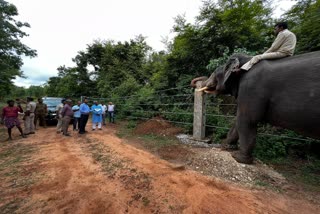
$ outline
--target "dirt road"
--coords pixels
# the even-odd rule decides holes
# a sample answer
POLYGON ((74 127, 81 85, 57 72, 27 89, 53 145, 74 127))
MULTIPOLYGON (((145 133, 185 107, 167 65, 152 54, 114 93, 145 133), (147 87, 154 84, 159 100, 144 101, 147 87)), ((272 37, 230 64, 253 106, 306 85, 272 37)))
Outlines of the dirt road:
MULTIPOLYGON (((3 209, 0 213, 12 213, 13 209, 16 213, 300 213, 320 213, 320 208, 306 201, 295 199, 269 191, 261 191, 248 189, 205 176, 187 169, 183 166, 172 164, 153 155, 148 152, 130 145, 115 135, 116 127, 109 126, 101 131, 90 131, 84 135, 78 135, 75 131, 70 138, 55 133, 55 128, 41 129, 26 139, 20 139, 15 131, 15 140, 12 144, 1 147, 0 154, 9 151, 16 151, 19 147, 24 155, 30 150, 30 155, 24 158, 21 167, 16 167, 20 179, 12 179, 12 167, 0 168, 0 205, 3 209)), ((3 145, 9 143, 1 141, 3 145)))

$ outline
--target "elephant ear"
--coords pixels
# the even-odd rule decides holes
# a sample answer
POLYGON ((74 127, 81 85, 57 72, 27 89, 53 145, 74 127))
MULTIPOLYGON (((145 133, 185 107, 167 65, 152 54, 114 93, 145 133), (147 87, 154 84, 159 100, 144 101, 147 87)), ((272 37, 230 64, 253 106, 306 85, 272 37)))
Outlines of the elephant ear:
POLYGON ((229 59, 224 68, 224 74, 225 72, 223 83, 224 86, 226 82, 228 80, 230 76, 234 71, 234 70, 239 68, 240 64, 240 62, 238 58, 237 57, 233 57, 229 59))

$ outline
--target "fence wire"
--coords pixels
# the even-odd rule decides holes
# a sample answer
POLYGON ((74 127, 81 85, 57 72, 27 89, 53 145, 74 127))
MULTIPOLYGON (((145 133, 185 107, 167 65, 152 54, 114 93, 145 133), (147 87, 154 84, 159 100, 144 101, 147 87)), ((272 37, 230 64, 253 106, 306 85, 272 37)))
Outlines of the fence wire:
MULTIPOLYGON (((163 120, 156 119, 152 118, 139 117, 133 116, 126 116, 126 118, 133 118, 138 119, 149 120, 162 122, 163 120)), ((178 121, 165 120, 166 122, 179 124, 188 125, 193 125, 193 123, 180 122, 178 121)))
MULTIPOLYGON (((195 97, 193 93, 187 94, 185 92, 181 94, 169 95, 160 95, 160 93, 171 91, 177 91, 191 86, 187 86, 179 87, 167 89, 162 90, 154 91, 150 98, 154 98, 153 94, 157 94, 156 98, 158 102, 162 98, 172 98, 174 102, 170 103, 163 103, 150 102, 153 100, 148 100, 148 97, 142 97, 146 100, 142 101, 147 103, 127 103, 128 99, 141 97, 141 95, 133 95, 121 97, 113 98, 96 98, 90 97, 90 100, 112 100, 113 102, 118 101, 120 103, 114 103, 116 106, 116 108, 127 107, 137 108, 138 106, 150 107, 167 106, 185 106, 189 109, 182 109, 187 112, 182 112, 162 110, 153 111, 149 110, 143 110, 139 109, 135 110, 129 110, 127 109, 124 111, 132 113, 143 114, 147 113, 155 115, 163 115, 167 114, 172 115, 190 115, 190 116, 194 114, 193 109, 189 106, 194 107, 194 102, 190 103, 190 99, 195 97), (176 98, 182 98, 185 97, 185 102, 176 102, 176 98)), ((292 140, 311 142, 312 141, 320 141, 310 138, 306 138, 292 137, 284 135, 279 135, 264 133, 257 133, 258 136, 274 137, 292 140)), ((212 100, 208 100, 205 105, 210 107, 213 106, 218 108, 226 106, 232 106, 236 107, 238 105, 234 103, 222 103, 212 102, 212 100)), ((214 114, 206 112, 206 116, 211 117, 218 117, 227 118, 231 119, 237 117, 234 115, 214 114)), ((130 116, 127 115, 124 117, 139 120, 143 120, 164 121, 157 119, 148 117, 130 116)), ((227 131, 231 128, 229 127, 218 126, 214 124, 206 124, 206 128, 222 129, 227 131)), ((170 123, 178 124, 183 125, 193 125, 193 123, 188 122, 184 122, 172 120, 164 120, 170 123)), ((140 102, 136 98, 135 102, 140 102)))

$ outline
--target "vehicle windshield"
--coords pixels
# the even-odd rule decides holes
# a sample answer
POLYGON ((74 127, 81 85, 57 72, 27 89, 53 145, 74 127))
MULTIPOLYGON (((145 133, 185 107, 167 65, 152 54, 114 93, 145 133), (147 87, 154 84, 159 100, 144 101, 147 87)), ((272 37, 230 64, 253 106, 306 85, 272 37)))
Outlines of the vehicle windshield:
POLYGON ((60 104, 62 99, 44 99, 43 102, 44 103, 48 106, 56 106, 60 104))

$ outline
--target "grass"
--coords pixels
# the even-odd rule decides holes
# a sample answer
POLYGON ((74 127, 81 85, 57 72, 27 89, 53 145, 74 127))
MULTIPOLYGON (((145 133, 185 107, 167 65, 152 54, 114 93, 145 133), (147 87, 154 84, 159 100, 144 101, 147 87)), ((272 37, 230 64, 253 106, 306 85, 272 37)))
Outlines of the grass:
POLYGON ((0 210, 0 212, 3 214, 9 214, 16 213, 17 209, 18 211, 19 209, 24 202, 24 200, 20 198, 14 198, 14 199, 8 202, 1 206, 0 207, 1 212, 0 210))
POLYGON ((29 145, 17 144, 11 144, 1 143, 0 146, 0 172, 6 171, 6 174, 16 174, 20 172, 23 163, 29 160, 31 154, 35 152, 35 147, 29 145))
POLYGON ((126 138, 134 136, 133 131, 136 126, 136 122, 134 121, 128 121, 124 122, 119 122, 120 125, 118 130, 116 134, 119 138, 126 138))
POLYGON ((115 157, 113 153, 109 147, 105 145, 101 142, 98 142, 95 140, 88 139, 87 142, 89 144, 87 148, 94 160, 100 164, 101 164, 102 168, 103 171, 109 174, 113 174, 119 169, 123 168, 123 160, 119 160, 114 158, 115 157))
POLYGON ((147 148, 147 149, 156 150, 161 148, 170 146, 179 144, 178 143, 178 140, 174 138, 172 138, 164 137, 152 134, 147 134, 149 135, 143 135, 139 137, 143 142, 143 146, 147 148))
POLYGON ((86 140, 83 140, 82 148, 86 151, 91 155, 95 162, 101 166, 101 170, 106 173, 109 178, 118 178, 121 182, 124 189, 131 190, 134 194, 133 201, 140 201, 144 206, 148 206, 151 201, 147 196, 150 193, 151 179, 148 174, 142 172, 137 169, 130 166, 130 162, 126 159, 122 159, 121 156, 114 151, 108 146, 96 139, 87 137, 86 140), (147 195, 143 197, 142 194, 147 195))
POLYGON ((4 143, 1 141, 4 141, 2 140, 8 138, 7 131, 1 124, 0 127, 0 140, 1 138, 0 143, 4 143))
POLYGON ((0 143, 0 176, 3 184, 6 188, 0 188, 0 198, 2 198, 0 207, 1 213, 14 213, 21 208, 27 199, 22 196, 19 196, 18 192, 25 191, 33 184, 34 184, 37 178, 36 176, 36 172, 32 171, 30 173, 27 168, 31 166, 27 164, 29 163, 32 155, 37 151, 35 147, 31 145, 27 145, 20 143, 0 143), (8 197, 13 194, 18 194, 13 198, 8 197))
POLYGON ((255 179, 254 185, 272 190, 279 193, 282 192, 284 191, 281 188, 281 187, 274 185, 268 181, 267 180, 263 180, 257 179, 256 181, 255 179))
POLYGON ((142 197, 142 202, 144 206, 148 206, 150 202, 150 200, 146 197, 142 197))
POLYGON ((291 182, 302 186, 304 189, 312 191, 320 191, 320 160, 312 158, 308 160, 295 159, 291 158, 282 158, 272 161, 271 163, 277 171, 278 171, 282 174, 291 182))
POLYGON ((268 187, 269 185, 269 183, 261 180, 256 180, 255 183, 255 185, 263 187, 268 187))
POLYGON ((128 122, 124 122, 120 123, 120 126, 116 134, 118 137, 128 139, 137 139, 142 142, 142 146, 149 150, 154 151, 156 151, 161 148, 167 147, 178 144, 178 140, 176 138, 167 136, 162 136, 153 134, 137 135, 133 133, 134 129, 136 126, 136 122, 134 121, 130 121, 128 122))

